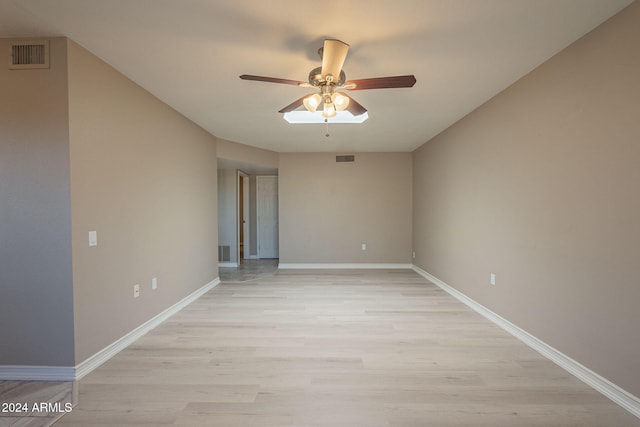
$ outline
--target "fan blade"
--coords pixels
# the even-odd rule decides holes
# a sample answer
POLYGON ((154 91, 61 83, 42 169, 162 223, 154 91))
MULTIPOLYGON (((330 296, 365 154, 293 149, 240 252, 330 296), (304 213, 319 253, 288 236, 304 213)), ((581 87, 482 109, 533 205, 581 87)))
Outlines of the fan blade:
POLYGON ((299 86, 307 83, 304 82, 293 80, 277 78, 243 74, 244 75, 239 75, 240 79, 266 82, 286 84, 299 86))
POLYGON ((415 75, 405 75, 403 76, 384 77, 376 78, 371 78, 347 81, 344 85, 346 89, 351 90, 380 89, 383 88, 396 88, 413 87, 416 82, 415 75), (351 85, 355 85, 355 87, 350 87, 351 85))
POLYGON ((321 76, 323 81, 325 81, 328 74, 333 75, 334 80, 338 81, 347 53, 349 49, 349 45, 341 41, 332 39, 326 39, 323 46, 321 76))
POLYGON ((349 97, 350 101, 349 104, 346 109, 348 111, 355 116, 358 116, 367 112, 366 108, 365 108, 351 97, 349 97))
POLYGON ((279 109, 279 113, 284 113, 292 111, 303 105, 303 100, 308 96, 308 94, 304 96, 293 102, 280 110, 279 109))

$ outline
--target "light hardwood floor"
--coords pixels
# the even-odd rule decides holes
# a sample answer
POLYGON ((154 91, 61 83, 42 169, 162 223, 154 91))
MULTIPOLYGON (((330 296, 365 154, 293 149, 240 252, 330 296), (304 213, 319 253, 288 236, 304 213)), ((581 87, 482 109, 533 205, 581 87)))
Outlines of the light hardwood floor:
POLYGON ((237 267, 219 267, 219 276, 222 282, 237 281, 248 281, 257 279, 261 277, 272 275, 278 270, 278 259, 249 259, 244 261, 237 267))
POLYGON ((69 406, 77 402, 76 388, 73 382, 39 381, 0 381, 0 427, 45 427, 50 425, 62 416, 63 411, 69 410, 69 406))
POLYGON ((279 271, 274 275, 243 283, 222 283, 79 382, 79 404, 54 426, 133 426, 154 425, 207 426, 337 426, 360 427, 465 426, 638 426, 639 420, 410 270, 360 271, 324 271, 279 271))

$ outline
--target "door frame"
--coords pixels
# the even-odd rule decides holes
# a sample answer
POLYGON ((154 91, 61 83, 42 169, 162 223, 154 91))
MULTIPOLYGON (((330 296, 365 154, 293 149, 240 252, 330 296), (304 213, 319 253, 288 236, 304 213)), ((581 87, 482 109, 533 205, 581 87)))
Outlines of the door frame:
POLYGON ((249 175, 237 168, 236 187, 236 200, 237 204, 236 209, 236 244, 238 266, 242 261, 242 259, 249 259, 250 244, 249 197, 250 186, 249 185, 249 175), (242 227, 244 254, 243 258, 240 257, 240 227, 242 227), (243 218, 239 218, 242 211, 243 218), (242 192, 240 187, 242 180, 242 192), (242 193, 243 197, 239 197, 242 193))

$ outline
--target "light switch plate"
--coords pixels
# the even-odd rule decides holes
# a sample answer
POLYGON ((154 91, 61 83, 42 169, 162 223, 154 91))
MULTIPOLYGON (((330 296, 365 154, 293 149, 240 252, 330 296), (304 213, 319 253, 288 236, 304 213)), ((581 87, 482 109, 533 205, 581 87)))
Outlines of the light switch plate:
POLYGON ((93 246, 97 246, 97 231, 93 230, 88 232, 88 243, 90 247, 93 246))

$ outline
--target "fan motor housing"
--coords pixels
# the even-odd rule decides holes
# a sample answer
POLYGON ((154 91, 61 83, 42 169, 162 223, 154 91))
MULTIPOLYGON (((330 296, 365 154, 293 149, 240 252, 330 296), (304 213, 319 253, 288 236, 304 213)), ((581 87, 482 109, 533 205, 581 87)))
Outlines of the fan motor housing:
POLYGON ((343 86, 346 80, 346 75, 343 70, 340 71, 339 80, 334 80, 329 83, 328 81, 322 80, 321 76, 322 74, 322 67, 317 67, 312 70, 309 74, 308 79, 309 83, 314 86, 320 86, 328 84, 335 86, 343 86))

